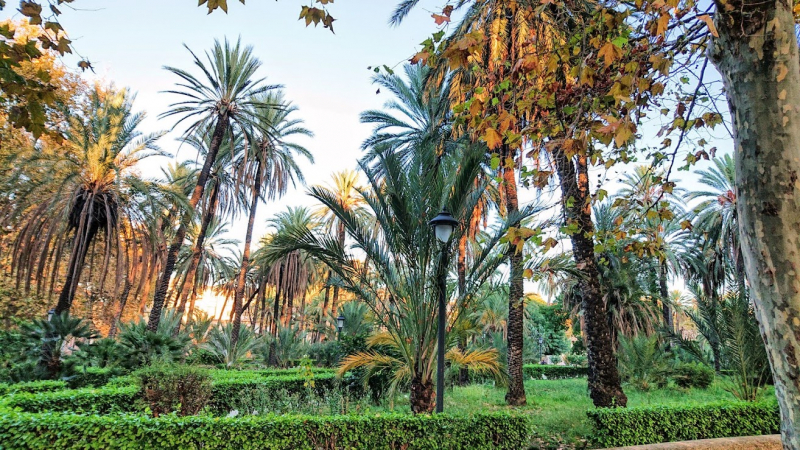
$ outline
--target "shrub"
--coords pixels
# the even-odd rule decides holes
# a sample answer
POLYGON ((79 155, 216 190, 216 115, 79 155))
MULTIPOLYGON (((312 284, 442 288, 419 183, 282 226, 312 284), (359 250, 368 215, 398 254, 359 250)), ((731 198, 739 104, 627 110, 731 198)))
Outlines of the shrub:
POLYGON ((712 405, 673 407, 663 406, 636 408, 605 408, 590 410, 587 414, 594 427, 591 439, 598 448, 649 444, 654 443, 727 437, 772 434, 780 432, 780 420, 778 406, 774 403, 728 403, 712 405))
MULTIPOLYGON (((81 389, 33 394, 17 394, 8 396, 4 400, 5 406, 32 413, 47 412, 103 413, 116 412, 135 412, 144 410, 141 405, 134 404, 137 399, 141 398, 137 378, 132 376, 114 378, 107 386, 99 389, 81 389)), ((301 398, 311 393, 320 396, 335 388, 338 382, 334 373, 330 371, 314 374, 314 386, 311 390, 305 386, 307 380, 297 375, 289 375, 262 377, 257 372, 243 371, 209 371, 211 375, 211 397, 207 404, 211 412, 217 414, 226 414, 230 411, 237 408, 240 398, 266 392, 272 395, 284 394, 295 395, 301 398)))
POLYGON ((623 381, 629 383, 639 390, 647 391, 653 388, 660 388, 666 386, 673 369, 671 361, 662 347, 657 335, 649 336, 639 336, 628 338, 620 336, 619 340, 620 348, 618 355, 620 374, 623 381))
POLYGON ((77 374, 68 380, 69 386, 70 388, 75 389, 87 387, 101 387, 107 384, 111 378, 117 375, 121 372, 120 369, 93 367, 86 367, 77 370, 77 374))
POLYGON ((570 366, 544 365, 527 364, 523 366, 523 373, 525 377, 536 379, 562 379, 586 377, 588 374, 588 367, 570 366))
POLYGON ((191 338, 183 331, 173 337, 173 331, 178 323, 179 317, 176 322, 177 315, 170 312, 165 312, 156 332, 150 331, 145 320, 141 318, 138 322, 124 323, 120 324, 119 344, 121 352, 120 363, 129 370, 147 366, 156 363, 169 363, 182 361, 188 352, 191 345, 191 338))
POLYGON ((155 449, 169 448, 238 449, 288 449, 309 450, 321 448, 422 449, 518 449, 527 447, 530 427, 528 418, 524 415, 515 415, 503 412, 472 415, 401 415, 316 417, 312 416, 253 416, 240 418, 184 417, 165 416, 157 419, 133 415, 109 416, 84 416, 57 414, 36 414, 12 413, 0 416, 0 440, 6 449, 45 448, 54 450, 88 448, 122 448, 155 449))
POLYGON ((567 364, 575 366, 580 366, 584 367, 588 365, 588 360, 587 355, 583 354, 566 354, 565 357, 567 364))
POLYGON ((177 366, 153 366, 141 369, 134 374, 139 380, 140 392, 154 417, 174 412, 181 416, 195 415, 205 407, 211 397, 212 389, 211 379, 206 370, 190 366, 181 365, 177 366))
POLYGON ((37 380, 39 381, 34 381, 11 384, 0 384, 0 395, 3 395, 19 393, 34 393, 55 391, 62 390, 67 388, 67 382, 60 380, 37 380))
POLYGON ((681 363, 674 368, 672 378, 679 387, 686 388, 693 387, 703 389, 708 388, 714 380, 715 372, 709 367, 700 363, 681 363))
POLYGON ((106 414, 114 412, 131 412, 142 411, 134 402, 138 397, 139 389, 135 386, 124 386, 126 387, 93 389, 93 388, 37 393, 20 393, 8 396, 3 401, 3 406, 12 409, 18 408, 23 411, 30 412, 66 412, 106 414))

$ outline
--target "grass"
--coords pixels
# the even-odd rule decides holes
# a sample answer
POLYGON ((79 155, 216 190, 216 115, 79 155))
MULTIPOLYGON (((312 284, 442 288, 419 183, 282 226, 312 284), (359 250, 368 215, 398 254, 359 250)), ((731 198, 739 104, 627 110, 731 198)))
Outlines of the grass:
MULTIPOLYGON (((529 380, 525 382, 528 405, 517 409, 529 413, 533 423, 533 448, 552 449, 581 449, 587 447, 587 438, 592 430, 585 411, 593 407, 589 397, 586 379, 567 379, 565 380, 529 380)), ((709 389, 684 389, 672 387, 644 392, 636 390, 629 386, 625 388, 629 407, 636 407, 658 405, 681 405, 704 404, 726 401, 736 401, 733 395, 723 389, 720 382, 715 382, 709 389)), ((473 413, 477 411, 488 411, 507 410, 504 397, 505 389, 487 384, 451 388, 445 393, 445 412, 473 413)), ((404 412, 409 410, 407 395, 395 402, 394 411, 404 412)), ((762 398, 774 397, 774 391, 770 386, 761 393, 762 398)), ((390 408, 379 408, 386 411, 390 408)))

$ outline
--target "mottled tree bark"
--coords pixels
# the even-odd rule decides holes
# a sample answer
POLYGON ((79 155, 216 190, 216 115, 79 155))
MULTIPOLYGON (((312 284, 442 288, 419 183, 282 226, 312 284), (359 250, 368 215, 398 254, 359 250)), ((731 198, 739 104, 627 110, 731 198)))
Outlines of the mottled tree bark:
MULTIPOLYGON (((507 404, 514 406, 525 405, 527 400, 524 388, 523 359, 524 307, 523 303, 524 289, 524 279, 523 254, 510 244, 506 254, 509 264, 509 304, 507 326, 507 366, 509 378, 508 390, 505 397, 507 404)), ((519 227, 521 223, 518 219, 519 209, 515 169, 514 165, 510 166, 506 163, 514 157, 514 151, 504 144, 500 160, 506 162, 502 170, 502 186, 505 201, 507 217, 514 218, 511 227, 519 227)))
POLYGON ((737 210, 744 263, 761 329, 772 369, 781 416, 782 441, 785 449, 800 450, 800 298, 800 130, 800 61, 791 1, 786 0, 733 0, 725 3, 717 2, 715 21, 718 34, 710 48, 710 57, 721 73, 735 129, 735 145, 737 210))
MULTIPOLYGON (((183 217, 173 241, 169 247, 167 257, 161 275, 158 280, 152 308, 150 312, 148 323, 148 329, 153 332, 157 330, 162 311, 169 287, 170 280, 173 274, 178 254, 186 235, 188 217, 183 217)), ((214 164, 225 133, 229 126, 229 117, 226 113, 217 118, 206 158, 188 205, 193 209, 197 206, 201 198, 213 164, 214 164)))
POLYGON ((567 224, 574 224, 578 227, 571 237, 573 254, 577 267, 583 275, 579 282, 589 369, 589 385, 590 395, 596 407, 624 407, 627 403, 627 398, 622 389, 618 371, 611 330, 607 317, 607 310, 602 294, 599 279, 599 272, 595 258, 593 237, 594 229, 591 213, 588 170, 585 156, 577 155, 570 161, 561 149, 555 149, 553 155, 560 181, 562 200, 567 224))

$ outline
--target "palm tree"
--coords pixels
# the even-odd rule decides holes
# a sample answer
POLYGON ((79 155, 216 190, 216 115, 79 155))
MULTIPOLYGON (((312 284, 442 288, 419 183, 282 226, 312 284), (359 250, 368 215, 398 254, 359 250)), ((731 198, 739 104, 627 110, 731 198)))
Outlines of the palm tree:
MULTIPOLYGON (((480 146, 472 146, 442 159, 437 170, 428 170, 437 156, 430 148, 417 149, 410 161, 402 162, 397 155, 384 153, 379 156, 375 167, 361 166, 372 189, 358 191, 367 205, 363 208, 375 215, 374 225, 364 225, 356 210, 346 208, 336 194, 324 188, 312 188, 311 195, 329 209, 353 240, 353 247, 364 253, 372 270, 364 270, 363 262, 355 257, 337 238, 317 233, 306 228, 276 235, 272 244, 272 253, 277 257, 296 250, 304 250, 326 264, 344 288, 369 307, 376 320, 386 330, 373 338, 373 344, 389 345, 396 350, 388 355, 377 348, 345 358, 340 369, 340 373, 356 367, 366 367, 368 374, 384 367, 394 371, 393 387, 408 382, 411 388, 410 400, 413 413, 431 412, 433 408, 433 379, 436 355, 437 274, 448 271, 450 263, 439 256, 441 247, 427 225, 427 219, 439 212, 444 204, 458 218, 462 219, 471 215, 478 198, 471 187, 480 170, 484 152, 480 146), (374 228, 378 228, 378 238, 374 237, 374 228)), ((482 252, 474 258, 468 270, 465 294, 451 302, 450 324, 454 323, 463 303, 495 270, 501 259, 494 251, 505 228, 487 241, 482 252)), ((497 368, 496 354, 489 357, 497 368)))
MULTIPOLYGON (((272 323, 270 328, 272 336, 268 360, 273 365, 277 365, 277 355, 275 346, 278 341, 277 336, 281 321, 281 316, 285 317, 283 327, 289 327, 293 312, 293 301, 298 297, 306 294, 315 270, 313 258, 306 251, 297 250, 281 255, 278 259, 273 259, 272 254, 274 249, 273 242, 275 236, 282 235, 298 230, 314 230, 317 224, 311 212, 305 207, 289 207, 287 210, 280 212, 268 222, 271 228, 275 228, 275 233, 262 239, 263 245, 255 257, 256 262, 261 265, 270 267, 269 279, 276 286, 272 314, 272 323), (286 306, 284 314, 280 314, 284 302, 286 306)), ((265 304, 261 313, 266 314, 265 304)))
MULTIPOLYGON (((137 164, 145 158, 163 154, 155 144, 161 133, 143 135, 137 130, 145 114, 132 112, 132 97, 128 92, 98 87, 91 91, 86 111, 70 115, 63 146, 53 151, 42 151, 23 162, 22 171, 29 171, 28 179, 37 181, 26 189, 20 191, 16 203, 21 224, 15 243, 14 266, 20 276, 42 278, 48 261, 55 278, 61 253, 68 250, 68 263, 64 282, 55 309, 57 314, 69 312, 82 274, 89 248, 99 240, 105 245, 101 274, 107 273, 112 253, 122 260, 123 244, 130 242, 120 237, 124 227, 135 227, 145 219, 147 208, 157 209, 163 193, 157 184, 142 180, 136 171, 137 164)), ((118 279, 123 268, 118 264, 118 279)))
MULTIPOLYGON (((360 220, 364 220, 363 208, 365 203, 359 184, 359 173, 352 170, 345 170, 332 174, 332 184, 313 188, 325 195, 336 199, 336 205, 346 211, 352 212, 360 220)), ((328 230, 335 230, 336 239, 340 246, 344 247, 346 239, 346 225, 333 209, 324 204, 315 212, 320 222, 326 224, 328 230)), ((337 306, 339 298, 339 282, 333 285, 333 296, 330 305, 330 314, 336 317, 337 306)), ((326 282, 326 290, 321 319, 326 317, 328 309, 328 295, 333 271, 329 271, 326 282)))
POLYGON ((257 117, 259 133, 252 143, 254 167, 249 168, 247 163, 243 163, 248 174, 248 178, 252 178, 252 196, 249 206, 249 214, 243 254, 233 303, 234 313, 232 344, 236 344, 240 332, 242 311, 242 300, 244 295, 245 277, 249 268, 251 243, 257 207, 262 198, 273 199, 281 197, 290 185, 295 186, 295 179, 304 183, 303 175, 297 163, 301 156, 313 163, 313 156, 302 146, 287 140, 297 136, 313 136, 311 132, 302 126, 303 121, 289 116, 298 109, 285 100, 281 91, 260 97, 258 103, 277 105, 273 108, 261 110, 257 117))
MULTIPOLYGON (((206 53, 206 64, 186 46, 204 77, 199 78, 184 70, 171 67, 164 68, 180 77, 179 90, 170 90, 169 93, 181 96, 182 100, 170 105, 170 109, 160 117, 181 116, 175 126, 186 120, 192 121, 185 134, 190 135, 197 130, 213 129, 208 152, 189 201, 192 211, 200 202, 213 165, 226 133, 241 132, 249 136, 255 124, 255 115, 261 110, 274 107, 260 102, 256 97, 278 87, 264 84, 264 79, 255 79, 255 73, 262 63, 252 55, 252 46, 242 48, 239 41, 232 45, 226 39, 223 44, 216 40, 211 51, 206 53)), ((147 327, 152 331, 157 330, 178 253, 184 241, 188 219, 183 217, 168 252, 157 287, 147 327)))
MULTIPOLYGON (((736 204, 737 200, 735 188, 735 165, 732 157, 728 153, 722 157, 713 159, 714 167, 698 171, 700 178, 699 182, 709 188, 707 190, 693 191, 686 196, 689 201, 697 200, 701 201, 693 208, 694 215, 693 224, 695 231, 703 237, 704 248, 711 263, 721 267, 733 268, 738 290, 743 290, 745 281, 743 256, 741 251, 736 204)), ((713 264, 706 275, 710 278, 706 287, 716 289, 724 288, 725 280, 724 270, 713 270, 713 264)))

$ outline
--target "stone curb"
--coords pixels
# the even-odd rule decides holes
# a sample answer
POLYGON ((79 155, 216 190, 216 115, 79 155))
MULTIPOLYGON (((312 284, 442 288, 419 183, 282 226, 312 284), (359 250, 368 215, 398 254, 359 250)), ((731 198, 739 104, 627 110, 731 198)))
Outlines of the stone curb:
POLYGON ((617 447, 609 450, 780 450, 783 448, 781 442, 781 435, 775 435, 736 437, 665 443, 624 447, 617 447))

